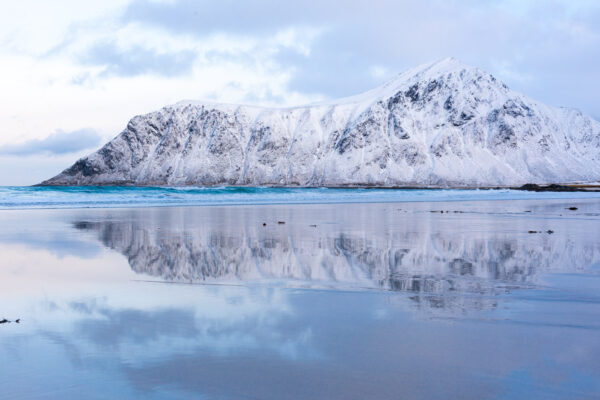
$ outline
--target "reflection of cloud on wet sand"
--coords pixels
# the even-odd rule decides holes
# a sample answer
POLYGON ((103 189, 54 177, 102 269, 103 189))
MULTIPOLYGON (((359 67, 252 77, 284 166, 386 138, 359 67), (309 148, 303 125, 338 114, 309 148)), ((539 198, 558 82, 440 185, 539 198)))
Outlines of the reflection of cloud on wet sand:
POLYGON ((23 394, 23 386, 31 387, 31 398, 44 392, 69 397, 92 397, 100 387, 108 397, 123 398, 357 398, 395 399, 400 398, 546 398, 556 392, 568 397, 593 398, 600 382, 596 283, 586 269, 599 258, 598 226, 551 220, 555 234, 528 235, 527 228, 542 229, 543 222, 461 216, 403 215, 399 218, 380 211, 381 207, 314 207, 309 213, 274 207, 243 208, 75 211, 84 218, 67 214, 70 235, 104 247, 97 258, 63 257, 42 249, 24 254, 20 244, 2 243, 2 255, 29 267, 20 281, 8 274, 3 287, 27 284, 14 292, 3 292, 13 310, 29 312, 23 324, 1 329, 0 370, 5 378, 4 395, 23 394), (545 272, 576 272, 560 276, 560 285, 553 286, 545 272))
MULTIPOLYGON (((94 357, 98 368, 105 368, 102 358, 119 359, 118 367, 124 378, 141 393, 149 395, 165 387, 189 395, 264 398, 284 398, 288 395, 295 398, 396 398, 400 392, 410 398, 436 398, 443 395, 490 399, 510 390, 516 380, 532 378, 532 386, 550 385, 567 393, 575 393, 577 381, 573 374, 582 374, 581 365, 593 365, 592 353, 575 359, 564 359, 564 354, 577 354, 577 348, 595 348, 595 331, 560 329, 549 335, 541 335, 533 342, 527 339, 529 328, 523 325, 474 323, 456 324, 417 319, 395 307, 384 307, 391 294, 367 292, 305 291, 300 290, 289 296, 287 305, 294 313, 276 313, 273 309, 282 298, 263 297, 271 308, 271 321, 265 321, 251 312, 245 316, 230 318, 224 308, 219 316, 202 317, 204 306, 200 304, 181 308, 169 306, 154 310, 124 309, 112 310, 105 302, 83 301, 65 304, 69 311, 80 315, 81 319, 72 325, 73 329, 60 335, 67 352, 76 348, 83 357, 94 357), (555 363, 557 355, 565 364, 551 375, 536 372, 530 363, 555 363), (470 379, 468 391, 462 383, 474 372, 488 376, 506 377, 498 380, 470 379), (384 319, 368 318, 380 307, 388 310, 384 319), (566 347, 558 354, 552 351, 558 343, 566 347), (388 384, 392 376, 397 385, 388 384), (433 385, 430 379, 432 375, 437 377, 433 385), (577 343, 573 342, 573 333, 578 337, 577 343), (289 354, 290 345, 296 351, 289 354)), ((249 288, 205 287, 195 288, 199 292, 215 290, 214 295, 224 299, 245 296, 249 288)), ((586 372, 596 377, 600 372, 595 367, 586 372)), ((540 312, 550 311, 554 305, 550 304, 540 312)))
POLYGON ((98 352, 109 351, 123 359, 128 358, 146 362, 149 347, 153 349, 151 357, 188 353, 192 350, 224 355, 242 352, 255 352, 266 353, 289 359, 314 358, 316 353, 310 349, 311 335, 310 326, 291 331, 285 327, 285 322, 294 317, 284 291, 259 288, 229 288, 225 287, 209 288, 198 293, 194 302, 174 301, 159 294, 172 294, 178 288, 168 287, 157 291, 156 304, 143 308, 133 305, 114 306, 106 299, 89 298, 55 304, 43 317, 38 318, 38 324, 46 326, 52 325, 49 321, 69 321, 60 329, 52 331, 45 330, 45 334, 55 337, 72 338, 69 346, 81 347, 83 352, 98 352))

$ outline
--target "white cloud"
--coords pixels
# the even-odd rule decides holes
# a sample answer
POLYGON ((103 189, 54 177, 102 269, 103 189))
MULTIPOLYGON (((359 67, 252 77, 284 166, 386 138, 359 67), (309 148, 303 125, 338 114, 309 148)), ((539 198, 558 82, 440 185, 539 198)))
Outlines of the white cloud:
POLYGON ((134 115, 147 112, 184 99, 206 99, 214 101, 235 102, 251 101, 272 104, 289 105, 321 99, 287 90, 286 85, 290 78, 291 68, 284 68, 271 59, 280 49, 289 48, 302 54, 309 53, 310 43, 318 34, 316 30, 287 28, 266 39, 221 33, 216 33, 202 39, 186 34, 170 34, 163 29, 131 23, 114 29, 106 29, 106 25, 97 22, 86 25, 66 24, 58 32, 71 32, 64 37, 56 35, 55 40, 27 49, 30 53, 12 48, 0 52, 0 62, 3 66, 3 73, 0 77, 0 106, 5 111, 0 117, 0 123, 5 132, 0 139, 0 145, 37 138, 52 129, 76 130, 82 126, 92 126, 106 138, 114 136, 126 125, 127 120, 134 115), (163 56, 187 51, 198 56, 187 74, 170 76, 157 76, 151 71, 131 76, 105 75, 108 66, 100 61, 90 64, 81 61, 95 44, 113 44, 116 52, 126 55, 131 54, 136 47, 163 56), (50 50, 49 54, 41 56, 36 54, 50 50))
POLYGON ((107 0, 96 2, 85 2, 74 0, 39 1, 33 0, 21 0, 19 1, 4 2, 0 16, 0 37, 4 38, 11 51, 29 54, 42 54, 63 41, 70 28, 74 25, 88 23, 102 19, 106 20, 117 17, 130 0, 107 0))
MULTIPOLYGON (((600 5, 593 1, 521 1, 481 2, 473 0, 412 2, 408 1, 350 1, 341 6, 337 1, 281 2, 266 0, 256 7, 241 3, 235 11, 228 1, 198 3, 190 0, 154 0, 150 2, 123 0, 84 2, 74 0, 44 1, 25 0, 6 3, 0 16, 0 106, 1 146, 39 138, 55 130, 74 131, 88 125, 107 139, 116 135, 133 115, 144 113, 184 99, 256 103, 285 106, 352 94, 364 90, 409 67, 451 55, 490 71, 516 89, 551 104, 580 107, 596 116, 600 115, 596 99, 600 84, 596 77, 600 59, 600 5)), ((0 185, 8 179, 0 173, 0 185)))

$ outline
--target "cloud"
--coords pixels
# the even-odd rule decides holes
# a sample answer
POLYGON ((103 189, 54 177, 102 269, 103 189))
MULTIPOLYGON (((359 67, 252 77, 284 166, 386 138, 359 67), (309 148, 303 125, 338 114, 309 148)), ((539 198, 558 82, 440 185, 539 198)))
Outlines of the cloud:
POLYGON ((115 42, 97 44, 92 47, 81 57, 81 61, 85 64, 96 65, 101 65, 105 68, 103 74, 107 75, 132 76, 149 73, 170 77, 178 75, 185 74, 190 72, 196 58, 196 54, 190 50, 185 50, 177 52, 166 52, 160 53, 152 49, 145 48, 139 45, 135 45, 129 48, 119 48, 115 42))
POLYGON ((71 153, 75 153, 79 151, 95 147, 101 143, 102 138, 96 131, 86 128, 70 132, 66 132, 61 130, 57 130, 53 133, 42 139, 33 139, 20 143, 0 145, 0 155, 25 156, 40 154, 48 154, 61 155, 71 153))
MULTIPOLYGON (((408 68, 450 56, 491 73, 512 88, 549 105, 575 107, 598 118, 600 114, 598 69, 600 65, 600 2, 593 0, 430 0, 417 2, 409 0, 332 0, 257 0, 252 2, 195 0, 108 0, 91 4, 74 0, 57 0, 47 4, 33 0, 11 2, 0 15, 0 92, 9 100, 2 103, 0 149, 4 155, 26 150, 17 142, 37 137, 31 147, 40 148, 45 127, 60 126, 68 131, 86 125, 107 136, 121 130, 130 118, 185 99, 278 106, 288 106, 352 95, 372 88, 408 68)), ((43 156, 28 159, 30 171, 46 169, 47 163, 58 163, 56 153, 45 149, 43 156)), ((0 182, 16 182, 14 173, 0 175, 0 182)))
POLYGON ((496 75, 513 88, 556 106, 577 106, 594 115, 600 112, 594 97, 600 88, 600 81, 594 79, 600 60, 600 4, 592 1, 549 0, 545 2, 505 0, 496 1, 456 0, 451 1, 435 0, 419 2, 404 0, 350 0, 341 5, 338 1, 326 0, 291 1, 259 0, 255 2, 175 0, 165 2, 134 0, 125 8, 121 18, 122 24, 136 24, 175 35, 186 35, 204 39, 215 33, 237 34, 249 37, 268 37, 275 32, 291 27, 309 27, 323 31, 311 44, 308 52, 300 53, 283 48, 263 61, 277 63, 281 69, 291 71, 287 89, 306 94, 320 94, 330 98, 355 94, 370 88, 402 70, 449 56, 455 56, 465 63, 480 67, 496 75), (373 75, 373 65, 377 65, 379 73, 373 75))

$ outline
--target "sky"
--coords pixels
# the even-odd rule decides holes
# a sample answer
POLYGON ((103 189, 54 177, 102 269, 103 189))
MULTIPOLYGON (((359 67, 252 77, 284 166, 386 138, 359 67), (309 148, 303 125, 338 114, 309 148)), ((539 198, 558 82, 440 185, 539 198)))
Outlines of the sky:
POLYGON ((600 120, 600 0, 458 0, 396 1, 360 0, 252 1, 214 0, 106 0, 88 3, 79 0, 21 1, 0 0, 0 107, 0 185, 33 185, 60 172, 79 158, 95 150, 122 131, 130 118, 185 99, 278 106, 288 106, 352 95, 373 88, 406 69, 451 56, 494 74, 511 88, 550 105, 575 107, 600 120))

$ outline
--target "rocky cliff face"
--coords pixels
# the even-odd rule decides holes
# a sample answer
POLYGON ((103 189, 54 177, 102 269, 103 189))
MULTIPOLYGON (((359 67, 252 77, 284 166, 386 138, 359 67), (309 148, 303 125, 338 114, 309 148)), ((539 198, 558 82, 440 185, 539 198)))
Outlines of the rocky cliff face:
POLYGON ((550 183, 600 180, 600 123, 575 110, 553 108, 539 103, 511 90, 492 76, 478 69, 466 66, 453 59, 445 60, 404 72, 383 86, 360 95, 335 102, 280 109, 184 102, 132 119, 124 131, 98 151, 78 161, 69 169, 42 183, 48 185, 265 185, 320 186, 369 185, 386 186, 509 186, 527 183, 550 183))

